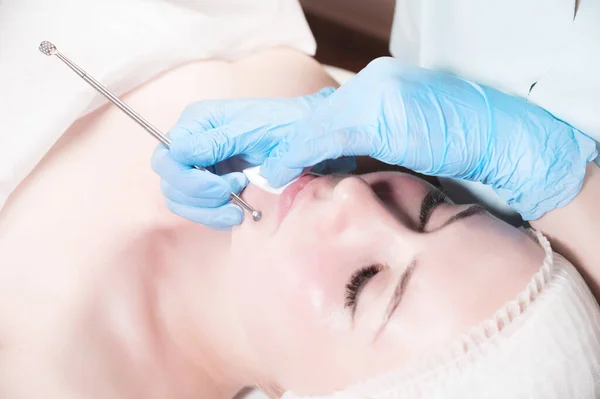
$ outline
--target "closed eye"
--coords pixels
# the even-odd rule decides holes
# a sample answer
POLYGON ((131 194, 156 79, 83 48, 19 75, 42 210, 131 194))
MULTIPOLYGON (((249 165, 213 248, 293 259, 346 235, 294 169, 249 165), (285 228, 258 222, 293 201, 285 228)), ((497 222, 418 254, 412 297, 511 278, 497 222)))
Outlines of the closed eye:
POLYGON ((443 203, 451 203, 451 202, 445 193, 437 189, 435 189, 427 193, 422 202, 421 207, 419 221, 419 227, 418 231, 423 232, 427 224, 434 209, 439 205, 443 203))
POLYGON ((368 281, 380 272, 382 269, 382 265, 371 265, 358 270, 351 276, 349 281, 346 285, 345 307, 351 309, 353 317, 356 310, 358 296, 368 281))
MULTIPOLYGON (((424 198, 421 207, 419 222, 419 232, 424 232, 430 218, 434 209, 441 204, 445 203, 450 204, 454 203, 449 199, 445 193, 437 189, 436 189, 429 192, 424 198)), ((486 209, 477 204, 475 204, 470 206, 466 209, 457 213, 435 230, 443 228, 457 221, 476 215, 486 213, 486 209)))

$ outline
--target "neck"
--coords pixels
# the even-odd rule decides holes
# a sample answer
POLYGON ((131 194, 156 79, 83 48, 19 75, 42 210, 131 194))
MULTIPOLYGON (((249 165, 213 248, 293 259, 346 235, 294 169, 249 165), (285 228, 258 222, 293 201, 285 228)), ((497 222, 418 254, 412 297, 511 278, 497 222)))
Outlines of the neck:
POLYGON ((163 331, 164 344, 182 366, 182 371, 175 367, 176 379, 186 378, 189 380, 178 382, 192 384, 198 388, 198 397, 219 399, 223 398, 230 399, 247 384, 251 383, 248 378, 248 370, 243 368, 246 352, 243 347, 232 306, 232 297, 228 285, 230 233, 210 231, 196 225, 190 225, 186 223, 184 228, 171 231, 169 235, 173 240, 168 251, 169 257, 157 280, 157 298, 160 305, 160 318, 163 331), (187 369, 188 373, 181 372, 187 369))

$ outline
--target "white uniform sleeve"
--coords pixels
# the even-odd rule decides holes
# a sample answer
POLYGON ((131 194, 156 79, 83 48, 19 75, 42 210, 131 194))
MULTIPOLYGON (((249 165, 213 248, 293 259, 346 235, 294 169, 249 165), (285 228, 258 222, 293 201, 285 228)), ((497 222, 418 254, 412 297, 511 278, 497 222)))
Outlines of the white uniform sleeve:
POLYGON ((427 68, 446 71, 528 99, 548 110, 560 118, 599 140, 600 136, 600 119, 597 112, 600 101, 600 38, 600 1, 582 1, 574 19, 574 2, 559 0, 507 0, 497 1, 461 0, 398 0, 391 42, 391 52, 396 57, 427 68))

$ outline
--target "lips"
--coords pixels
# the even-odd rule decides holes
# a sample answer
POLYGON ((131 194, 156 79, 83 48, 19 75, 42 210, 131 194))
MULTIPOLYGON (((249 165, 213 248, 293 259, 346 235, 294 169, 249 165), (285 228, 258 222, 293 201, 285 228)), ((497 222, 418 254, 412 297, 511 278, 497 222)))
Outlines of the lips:
POLYGON ((309 183, 317 178, 317 176, 307 174, 302 176, 295 182, 289 186, 284 190, 280 196, 279 203, 279 219, 283 220, 289 211, 292 207, 297 196, 309 183))

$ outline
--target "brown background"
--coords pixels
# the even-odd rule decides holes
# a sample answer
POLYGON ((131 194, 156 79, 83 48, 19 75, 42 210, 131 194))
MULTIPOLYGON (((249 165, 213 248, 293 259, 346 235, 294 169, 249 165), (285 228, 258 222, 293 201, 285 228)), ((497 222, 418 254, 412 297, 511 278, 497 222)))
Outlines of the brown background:
POLYGON ((332 65, 357 72, 366 66, 372 59, 389 54, 388 50, 395 0, 301 0, 310 26, 317 41, 318 48, 316 58, 322 63, 332 65))

